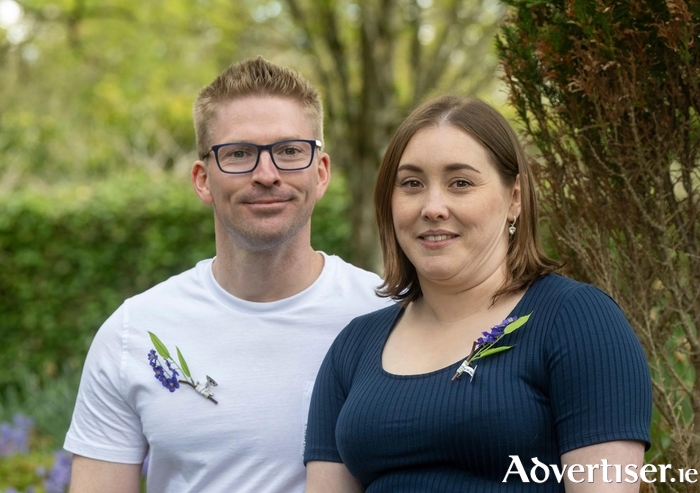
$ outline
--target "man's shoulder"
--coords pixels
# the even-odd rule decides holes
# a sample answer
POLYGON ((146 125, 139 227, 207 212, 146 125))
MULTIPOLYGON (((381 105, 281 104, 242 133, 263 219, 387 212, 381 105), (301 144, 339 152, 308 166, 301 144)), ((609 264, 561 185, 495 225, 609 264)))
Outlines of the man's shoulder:
POLYGON ((202 276, 202 272, 211 265, 212 259, 206 259, 199 262, 191 268, 168 278, 149 288, 142 292, 127 299, 126 302, 130 304, 151 303, 158 301, 172 299, 178 299, 182 295, 189 296, 194 291, 203 288, 202 276))
POLYGON ((343 304, 357 304, 359 309, 358 313, 365 313, 385 306, 391 302, 385 298, 379 297, 376 293, 377 288, 382 284, 382 280, 376 273, 362 269, 347 262, 336 256, 325 255, 326 262, 317 293, 324 293, 320 296, 329 301, 333 299, 338 300, 343 304))
POLYGON ((331 278, 336 281, 367 285, 371 285, 374 289, 382 283, 382 279, 374 272, 363 269, 352 264, 335 255, 329 255, 324 253, 325 263, 324 269, 328 270, 331 278))

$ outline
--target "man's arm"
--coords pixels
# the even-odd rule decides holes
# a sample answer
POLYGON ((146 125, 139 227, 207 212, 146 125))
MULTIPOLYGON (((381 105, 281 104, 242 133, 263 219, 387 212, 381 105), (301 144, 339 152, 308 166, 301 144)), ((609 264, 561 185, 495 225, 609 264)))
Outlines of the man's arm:
POLYGON ((363 493, 364 490, 358 480, 353 476, 349 472, 344 464, 336 462, 320 461, 311 461, 307 463, 307 480, 305 493, 325 493, 329 492, 338 493, 363 493))
POLYGON ((110 462, 92 459, 77 455, 73 455, 70 489, 70 493, 140 493, 141 464, 127 464, 110 462))

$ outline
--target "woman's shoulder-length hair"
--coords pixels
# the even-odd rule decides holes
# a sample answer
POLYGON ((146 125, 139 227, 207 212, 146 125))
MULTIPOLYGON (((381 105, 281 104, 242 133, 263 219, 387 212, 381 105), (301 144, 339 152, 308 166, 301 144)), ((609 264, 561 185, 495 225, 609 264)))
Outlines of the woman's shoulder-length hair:
POLYGON ((517 232, 510 237, 506 259, 507 275, 505 283, 494 295, 494 301, 502 295, 522 290, 539 277, 557 269, 561 265, 547 257, 541 245, 538 230, 537 206, 532 174, 528 159, 514 130, 505 118, 491 106, 478 99, 449 95, 429 100, 414 110, 399 127, 389 144, 379 170, 374 194, 375 208, 384 263, 384 282, 377 291, 380 296, 391 297, 405 305, 417 299, 422 293, 415 268, 400 247, 394 230, 391 205, 398 165, 405 148, 412 137, 423 128, 449 125, 463 131, 478 141, 485 149, 503 184, 511 188, 520 175, 521 199, 521 213, 517 220, 517 232))

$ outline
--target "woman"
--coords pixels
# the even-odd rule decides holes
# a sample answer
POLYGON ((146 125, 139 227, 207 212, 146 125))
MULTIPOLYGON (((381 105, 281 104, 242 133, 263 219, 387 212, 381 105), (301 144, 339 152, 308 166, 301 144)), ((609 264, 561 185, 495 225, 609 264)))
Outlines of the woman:
POLYGON ((536 203, 528 161, 512 128, 498 112, 479 100, 447 96, 424 103, 404 121, 390 143, 378 174, 375 201, 385 265, 385 281, 379 292, 398 300, 398 304, 353 320, 335 340, 318 374, 311 405, 305 453, 308 493, 460 492, 561 491, 572 492, 639 491, 639 482, 633 481, 649 443, 651 388, 647 364, 638 340, 615 302, 598 289, 551 273, 558 265, 544 255, 538 238, 536 203))

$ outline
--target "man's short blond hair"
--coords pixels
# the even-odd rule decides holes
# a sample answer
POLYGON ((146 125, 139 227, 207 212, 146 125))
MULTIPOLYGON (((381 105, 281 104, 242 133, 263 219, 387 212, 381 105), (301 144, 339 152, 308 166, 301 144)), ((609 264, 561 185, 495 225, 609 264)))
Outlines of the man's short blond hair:
POLYGON ((246 59, 231 65, 218 76, 211 84, 200 91, 194 104, 193 113, 198 155, 204 159, 212 145, 217 143, 211 142, 211 123, 216 117, 221 104, 245 96, 271 96, 284 97, 298 102, 305 108, 314 133, 313 138, 323 141, 323 107, 319 93, 307 80, 296 71, 277 65, 259 56, 253 59, 246 59))

